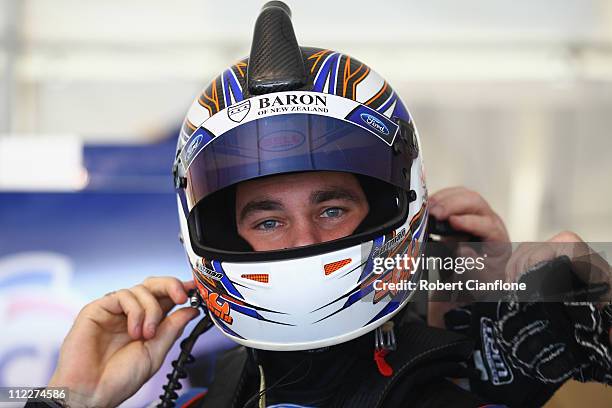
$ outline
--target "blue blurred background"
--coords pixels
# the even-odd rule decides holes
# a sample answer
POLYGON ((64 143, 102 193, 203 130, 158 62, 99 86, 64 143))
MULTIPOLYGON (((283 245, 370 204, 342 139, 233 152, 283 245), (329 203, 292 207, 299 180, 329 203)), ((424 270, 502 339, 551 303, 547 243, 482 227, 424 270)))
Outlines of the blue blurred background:
MULTIPOLYGON (((61 342, 82 305, 110 291, 133 285, 152 275, 190 276, 185 256, 178 241, 178 224, 170 174, 178 127, 191 101, 216 74, 249 52, 253 24, 263 1, 227 2, 208 0, 105 0, 0 0, 0 386, 45 384, 52 372, 61 342)), ((565 228, 575 231, 588 241, 610 241, 612 236, 612 114, 612 2, 608 0, 553 0, 505 2, 500 0, 360 1, 287 0, 293 11, 296 34, 301 44, 342 50, 371 65, 393 85, 413 113, 422 138, 429 191, 453 185, 465 185, 480 192, 506 222, 513 241, 545 239, 565 228)), ((599 386, 569 383, 549 407, 611 406, 612 392, 599 386)), ((125 407, 140 407, 158 396, 169 362, 125 407)), ((229 345, 213 330, 198 343, 198 355, 211 355, 229 345)))
MULTIPOLYGON (((82 171, 87 174, 86 184, 76 191, 5 191, 0 194, 0 322, 3 334, 0 340, 0 386, 44 385, 51 376, 61 341, 81 307, 86 303, 116 289, 135 285, 148 276, 173 275, 185 280, 190 278, 185 255, 178 241, 178 228, 170 169, 175 148, 174 131, 162 142, 134 145, 85 145, 82 150, 82 171)), ((176 346, 163 368, 141 391, 124 405, 129 406, 143 406, 156 398, 165 382, 165 374, 170 371, 169 361, 179 354, 176 346)), ((201 339, 195 351, 196 355, 210 354, 231 344, 213 330, 201 339)))

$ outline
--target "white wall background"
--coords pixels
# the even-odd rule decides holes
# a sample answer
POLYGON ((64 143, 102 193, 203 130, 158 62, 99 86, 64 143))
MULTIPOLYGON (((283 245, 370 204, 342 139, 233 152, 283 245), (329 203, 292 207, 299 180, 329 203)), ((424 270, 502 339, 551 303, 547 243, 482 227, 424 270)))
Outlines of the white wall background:
MULTIPOLYGON (((411 109, 423 139, 430 191, 460 183, 480 191, 507 222, 514 240, 542 240, 562 229, 573 229, 588 240, 610 241, 612 233, 612 3, 608 0, 544 0, 534 1, 468 0, 307 1, 287 0, 293 11, 295 28, 300 44, 340 49, 368 63, 388 79, 411 109)), ((144 143, 177 126, 189 104, 202 87, 225 66, 248 53, 253 25, 262 1, 165 0, 0 0, 0 133, 6 135, 75 135, 86 143, 144 143)))

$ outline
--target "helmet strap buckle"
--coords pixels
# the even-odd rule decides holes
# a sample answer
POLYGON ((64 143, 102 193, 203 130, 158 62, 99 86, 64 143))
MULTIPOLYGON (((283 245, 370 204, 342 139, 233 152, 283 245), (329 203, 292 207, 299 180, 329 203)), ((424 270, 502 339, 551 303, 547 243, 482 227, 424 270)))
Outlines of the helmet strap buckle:
POLYGON ((391 321, 386 322, 375 330, 375 339, 374 360, 380 374, 386 377, 389 377, 393 375, 393 368, 385 359, 389 353, 397 349, 396 339, 394 331, 394 322, 391 321))
POLYGON ((375 350, 381 350, 394 351, 397 349, 396 338, 394 331, 394 321, 387 321, 382 325, 378 327, 375 331, 375 350))

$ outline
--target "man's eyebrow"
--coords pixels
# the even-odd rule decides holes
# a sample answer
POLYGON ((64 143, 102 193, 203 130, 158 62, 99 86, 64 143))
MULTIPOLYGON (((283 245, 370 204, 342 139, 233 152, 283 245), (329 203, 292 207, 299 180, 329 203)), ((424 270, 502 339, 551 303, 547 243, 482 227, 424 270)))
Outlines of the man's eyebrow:
POLYGON ((239 219, 242 221, 253 212, 262 211, 267 211, 280 210, 284 208, 282 204, 278 201, 266 199, 261 200, 256 200, 248 202, 241 210, 239 219))
POLYGON ((346 200, 356 202, 361 202, 362 200, 358 195, 351 191, 342 187, 337 186, 333 186, 328 189, 324 190, 320 190, 312 192, 310 196, 310 200, 311 204, 319 204, 326 201, 333 200, 346 200))

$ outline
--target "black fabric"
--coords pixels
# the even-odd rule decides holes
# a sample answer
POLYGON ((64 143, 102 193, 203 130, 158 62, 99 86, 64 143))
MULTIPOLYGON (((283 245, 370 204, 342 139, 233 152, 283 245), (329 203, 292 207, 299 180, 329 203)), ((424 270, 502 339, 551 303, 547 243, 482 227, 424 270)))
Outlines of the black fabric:
POLYGON ((495 334, 504 353, 520 374, 552 386, 559 385, 571 378, 581 381, 596 381, 612 385, 612 346, 609 339, 610 321, 609 306, 597 306, 593 302, 605 299, 610 290, 607 276, 600 283, 585 276, 582 263, 586 263, 588 272, 592 272, 594 267, 589 260, 572 260, 565 255, 532 266, 518 281, 528 283, 528 288, 538 288, 527 296, 511 296, 508 302, 498 302, 495 319, 495 334), (541 299, 549 299, 555 302, 545 302, 541 299))
MULTIPOLYGON (((386 360, 394 369, 393 377, 383 377, 378 371, 373 359, 373 332, 352 341, 322 350, 299 352, 257 352, 256 362, 262 365, 266 374, 266 386, 270 387, 281 379, 281 383, 266 392, 266 401, 269 406, 275 403, 293 403, 321 407, 345 408, 362 407, 392 408, 409 406, 419 408, 455 406, 460 407, 479 407, 485 403, 481 398, 450 383, 444 378, 466 376, 465 362, 473 350, 473 342, 465 336, 447 331, 428 327, 412 321, 397 327, 398 349, 388 355, 386 360)), ((233 396, 239 394, 228 407, 242 408, 244 403, 258 393, 259 375, 251 370, 239 392, 226 386, 225 391, 233 396)), ((224 405, 211 404, 208 396, 203 399, 201 407, 223 407, 224 405)), ((225 383, 229 374, 225 371, 217 375, 217 382, 225 383)), ((257 399, 252 399, 253 407, 257 407, 257 399)), ((235 375, 240 370, 232 370, 231 375, 235 375)))
POLYGON ((480 371, 470 378, 471 388, 482 396, 497 397, 510 407, 541 407, 570 377, 582 382, 591 381, 612 384, 612 350, 608 337, 610 321, 607 315, 610 305, 600 309, 589 303, 528 303, 510 302, 488 303, 483 302, 448 312, 445 317, 447 327, 477 339, 475 354, 469 362, 480 371))
POLYGON ((524 283, 527 290, 518 292, 514 294, 520 302, 562 302, 566 301, 575 302, 604 302, 610 299, 610 284, 605 281, 598 282, 599 275, 605 275, 605 271, 600 272, 595 265, 591 264, 588 256, 572 259, 565 255, 547 261, 543 261, 531 267, 520 277, 519 282, 524 283), (591 275, 591 271, 600 273, 591 275), (588 273, 580 270, 585 268, 588 273))
POLYGON ((466 374, 462 364, 470 356, 473 346, 472 341, 461 335, 447 331, 426 326, 419 323, 410 323, 400 327, 396 334, 398 338, 398 349, 387 356, 386 360, 394 370, 394 375, 390 377, 382 377, 375 368, 363 372, 360 377, 351 379, 356 382, 350 386, 338 395, 345 400, 336 406, 346 407, 378 407, 389 408, 402 405, 420 399, 422 391, 420 385, 438 381, 448 376, 462 376, 466 374))
POLYGON ((239 397, 243 393, 243 389, 248 378, 253 376, 252 365, 247 364, 248 358, 246 349, 242 347, 238 347, 227 352, 217 361, 215 376, 214 380, 208 388, 205 399, 207 407, 231 407, 237 405, 239 397), (235 390, 235 392, 228 392, 228 390, 235 390))
POLYGON ((525 375, 511 365, 507 355, 502 350, 495 332, 495 322, 497 318, 497 303, 487 302, 481 302, 445 313, 445 323, 447 328, 469 336, 475 340, 475 351, 468 361, 470 367, 475 369, 469 377, 470 386, 473 391, 479 394, 510 406, 519 408, 540 407, 556 392, 560 385, 547 385, 525 375))
POLYGON ((369 212, 354 232, 355 234, 370 230, 387 223, 392 216, 398 214, 400 210, 398 203, 400 199, 407 200, 406 193, 394 186, 371 177, 360 175, 355 175, 366 197, 369 207, 369 212))
POLYGON ((338 392, 346 386, 352 386, 355 372, 371 371, 375 369, 373 359, 373 347, 374 341, 372 333, 348 342, 323 349, 309 351, 289 352, 258 351, 259 360, 263 367, 268 385, 275 383, 284 375, 297 365, 301 367, 290 376, 282 381, 288 385, 270 390, 267 394, 268 398, 268 404, 288 402, 311 406, 331 406, 337 398, 338 392))
POLYGON ((206 198, 192 210, 194 213, 193 218, 196 223, 195 233, 198 234, 198 239, 206 245, 212 247, 245 252, 254 250, 243 238, 238 235, 235 216, 236 190, 235 186, 231 186, 212 194, 206 198))
POLYGON ((602 312, 590 303, 530 303, 509 302, 500 304, 496 326, 496 332, 501 347, 513 365, 524 375, 535 379, 543 383, 559 386, 569 378, 585 382, 596 381, 612 385, 612 349, 609 339, 609 326, 602 317, 602 312))
POLYGON ((395 381, 388 383, 383 382, 383 386, 388 387, 383 394, 376 386, 380 386, 381 378, 370 379, 360 387, 353 386, 355 391, 347 390, 349 394, 338 394, 346 398, 333 407, 368 407, 393 408, 410 406, 416 408, 448 407, 448 403, 452 401, 450 406, 472 408, 482 406, 486 402, 477 395, 469 391, 461 389, 444 378, 448 376, 464 376, 465 368, 455 362, 432 361, 422 365, 416 365, 411 371, 403 373, 396 377, 395 381))
POLYGON ((23 408, 64 408, 65 406, 55 402, 48 400, 50 401, 38 401, 28 400, 24 406, 23 408))
MULTIPOLYGON (((438 407, 471 408, 484 406, 487 402, 477 395, 460 387, 448 380, 443 379, 439 379, 423 383, 414 384, 414 380, 421 376, 420 370, 418 376, 412 376, 401 382, 394 388, 394 392, 388 396, 385 407, 404 407, 408 406, 417 408, 438 407), (408 392, 403 392, 406 390, 411 390, 408 392)), ((431 374, 435 376, 447 368, 442 365, 434 365, 426 369, 438 371, 431 374)))

